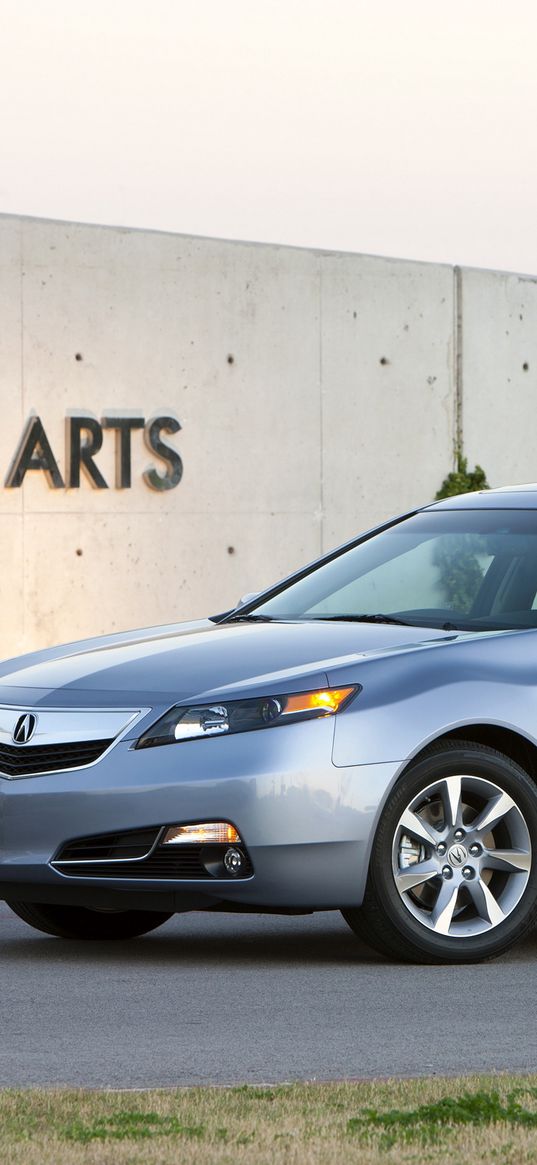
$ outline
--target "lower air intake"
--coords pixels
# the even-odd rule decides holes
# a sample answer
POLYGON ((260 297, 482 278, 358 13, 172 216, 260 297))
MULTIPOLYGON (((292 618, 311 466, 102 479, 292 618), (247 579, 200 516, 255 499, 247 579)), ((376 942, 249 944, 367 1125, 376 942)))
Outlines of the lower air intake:
POLYGON ((211 880, 215 878, 235 881, 253 876, 253 868, 251 860, 244 846, 235 847, 243 859, 238 872, 231 872, 223 860, 231 848, 226 844, 183 844, 176 846, 154 844, 163 832, 160 826, 152 829, 87 837, 67 843, 52 861, 52 867, 65 876, 122 880, 211 880))

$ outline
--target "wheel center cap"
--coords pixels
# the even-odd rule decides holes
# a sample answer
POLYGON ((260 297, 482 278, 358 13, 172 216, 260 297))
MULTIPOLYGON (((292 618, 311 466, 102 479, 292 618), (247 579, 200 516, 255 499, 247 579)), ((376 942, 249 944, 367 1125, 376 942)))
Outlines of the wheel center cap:
POLYGON ((468 858, 467 849, 460 843, 456 843, 448 849, 447 857, 452 867, 458 868, 464 865, 468 858))

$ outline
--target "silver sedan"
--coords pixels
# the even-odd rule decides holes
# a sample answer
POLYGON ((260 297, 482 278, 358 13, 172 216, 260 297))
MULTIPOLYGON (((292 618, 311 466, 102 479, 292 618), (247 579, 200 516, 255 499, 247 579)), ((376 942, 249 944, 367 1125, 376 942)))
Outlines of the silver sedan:
POLYGON ((425 962, 468 962, 499 954, 528 931, 537 913, 537 485, 454 497, 404 515, 352 541, 233 610, 195 622, 114 635, 36 653, 0 664, 0 895, 20 917, 40 931, 65 938, 124 939, 150 931, 178 911, 205 910, 301 913, 337 908, 360 937, 390 957, 425 962))

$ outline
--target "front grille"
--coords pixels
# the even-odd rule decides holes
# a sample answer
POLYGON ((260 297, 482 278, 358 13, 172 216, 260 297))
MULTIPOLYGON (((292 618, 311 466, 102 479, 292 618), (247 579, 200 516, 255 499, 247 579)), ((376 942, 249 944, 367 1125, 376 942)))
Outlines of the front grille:
MULTIPOLYGON (((118 861, 118 856, 127 855, 125 847, 114 846, 115 861, 99 861, 94 866, 82 864, 82 842, 70 842, 51 864, 61 873, 69 877, 133 878, 160 881, 171 880, 180 881, 186 878, 209 881, 216 877, 235 882, 240 878, 253 876, 254 870, 245 847, 239 847, 245 860, 240 875, 227 874, 223 861, 227 846, 157 846, 149 856, 140 861, 118 861), (75 854, 81 866, 72 859, 74 845, 81 845, 75 854), (69 864, 62 864, 68 852, 70 856, 69 864)), ((134 838, 134 834, 122 834, 123 838, 134 838)))
POLYGON ((111 744, 111 739, 23 747, 0 744, 0 773, 13 777, 36 775, 47 772, 76 768, 90 764, 97 760, 111 744))

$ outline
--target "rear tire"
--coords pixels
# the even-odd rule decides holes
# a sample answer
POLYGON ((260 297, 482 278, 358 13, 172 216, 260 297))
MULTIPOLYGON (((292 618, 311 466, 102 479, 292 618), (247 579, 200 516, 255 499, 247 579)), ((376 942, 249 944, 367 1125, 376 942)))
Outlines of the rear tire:
POLYGON ((496 956, 507 950, 531 929, 537 916, 537 789, 527 773, 509 758, 491 748, 471 742, 448 740, 432 748, 405 772, 393 791, 379 823, 372 850, 367 886, 362 908, 342 910, 345 920, 364 942, 388 957, 420 963, 468 963, 496 956))
POLYGON ((171 913, 132 910, 108 912, 81 907, 8 901, 7 904, 16 915, 35 929, 45 934, 66 939, 87 940, 123 940, 133 938, 149 932, 164 924, 171 917, 171 913))

